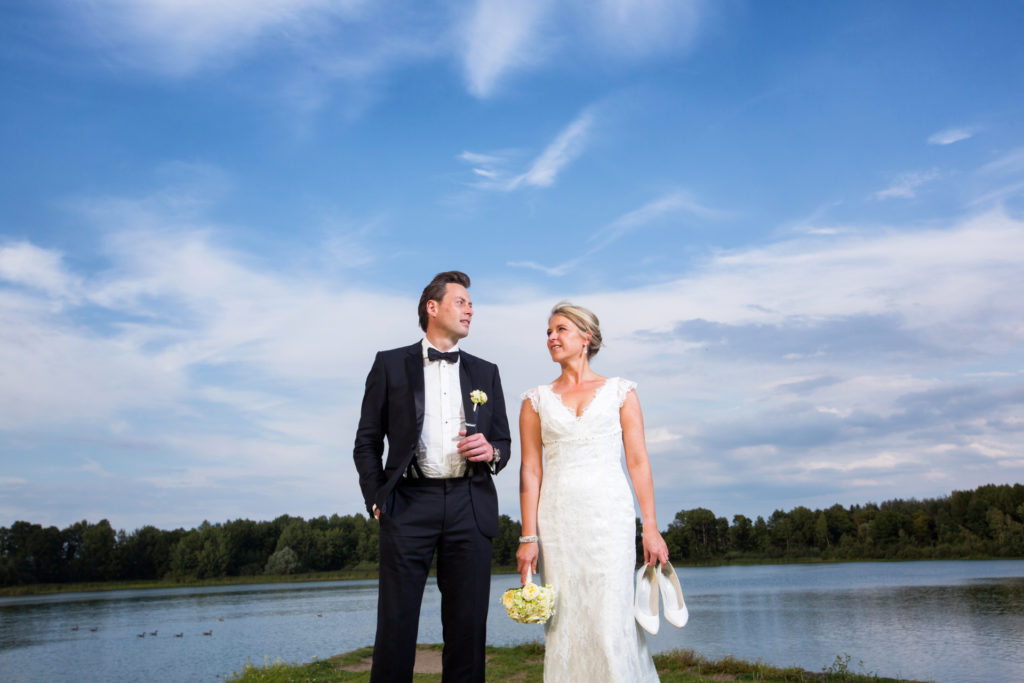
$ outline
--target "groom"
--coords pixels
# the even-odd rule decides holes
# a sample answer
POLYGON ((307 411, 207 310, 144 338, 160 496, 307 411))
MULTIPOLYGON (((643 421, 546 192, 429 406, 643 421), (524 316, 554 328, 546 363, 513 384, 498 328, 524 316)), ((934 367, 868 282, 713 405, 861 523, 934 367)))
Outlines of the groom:
POLYGON ((498 505, 492 477, 508 463, 511 439, 498 370, 493 364, 459 350, 458 342, 468 335, 473 311, 468 289, 471 279, 459 270, 439 273, 423 291, 418 305, 419 321, 426 338, 410 346, 378 352, 367 379, 353 455, 367 509, 380 522, 378 617, 371 682, 390 683, 412 680, 420 605, 431 561, 437 553, 437 583, 441 596, 444 647, 442 656, 443 682, 484 681, 485 628, 490 594, 491 543, 498 530, 498 505), (389 445, 385 464, 381 465, 385 437, 389 445))

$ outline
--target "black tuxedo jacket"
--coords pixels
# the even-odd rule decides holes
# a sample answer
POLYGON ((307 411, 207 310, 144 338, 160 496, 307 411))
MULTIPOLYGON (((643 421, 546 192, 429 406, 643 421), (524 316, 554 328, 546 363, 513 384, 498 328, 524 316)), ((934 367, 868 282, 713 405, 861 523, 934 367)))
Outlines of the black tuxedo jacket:
MULTIPOLYGON (((371 514, 374 503, 384 516, 389 513, 392 492, 415 456, 424 418, 424 376, 421 341, 410 346, 378 352, 367 378, 353 455, 366 507, 371 514), (385 437, 388 443, 387 461, 382 464, 385 437)), ((510 455, 511 438, 497 365, 461 351, 460 364, 461 390, 466 418, 472 421, 473 407, 469 397, 471 391, 481 389, 489 399, 475 411, 477 429, 501 454, 494 473, 507 466, 510 455)), ((470 490, 478 527, 487 537, 495 537, 498 527, 498 504, 490 466, 483 463, 469 463, 472 473, 470 490)))

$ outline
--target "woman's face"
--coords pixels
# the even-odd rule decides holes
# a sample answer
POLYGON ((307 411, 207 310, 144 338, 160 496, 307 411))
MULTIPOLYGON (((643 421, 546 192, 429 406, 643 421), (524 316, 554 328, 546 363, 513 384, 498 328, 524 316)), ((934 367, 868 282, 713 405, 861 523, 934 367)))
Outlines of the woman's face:
POLYGON ((588 339, 569 319, 561 315, 556 314, 550 318, 547 333, 547 345, 553 361, 560 362, 576 358, 584 354, 583 350, 588 339))

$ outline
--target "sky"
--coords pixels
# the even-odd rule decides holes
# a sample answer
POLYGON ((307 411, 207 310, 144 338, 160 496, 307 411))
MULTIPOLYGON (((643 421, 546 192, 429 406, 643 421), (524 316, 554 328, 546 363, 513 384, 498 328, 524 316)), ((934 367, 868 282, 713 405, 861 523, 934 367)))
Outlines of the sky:
POLYGON ((634 379, 644 414, 661 529, 681 510, 704 507, 723 517, 948 495, 954 490, 1024 481, 1024 42, 1024 5, 1017 1, 963 2, 668 0, 484 0, 428 3, 391 0, 39 0, 0 6, 0 527, 21 520, 59 527, 107 518, 118 529, 193 527, 204 521, 364 513, 351 455, 363 386, 375 351, 418 341, 416 306, 422 287, 440 270, 469 272, 476 316, 462 348, 499 364, 513 431, 513 461, 497 478, 501 512, 519 520, 517 426, 522 392, 559 375, 544 346, 548 312, 566 298, 598 314, 606 344, 592 364, 597 373, 634 379))

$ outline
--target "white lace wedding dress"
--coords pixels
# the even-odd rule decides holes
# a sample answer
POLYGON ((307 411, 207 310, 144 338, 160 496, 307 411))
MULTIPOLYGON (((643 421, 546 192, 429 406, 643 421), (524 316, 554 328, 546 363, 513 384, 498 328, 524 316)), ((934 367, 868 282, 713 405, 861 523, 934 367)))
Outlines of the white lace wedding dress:
POLYGON ((608 378, 578 418, 546 384, 525 392, 540 417, 545 460, 538 510, 538 533, 540 537, 540 572, 544 581, 556 589, 555 613, 545 626, 544 682, 581 683, 655 681, 659 680, 643 635, 633 616, 635 549, 635 511, 630 484, 622 466, 622 440, 619 410, 635 383, 619 378, 608 378))

